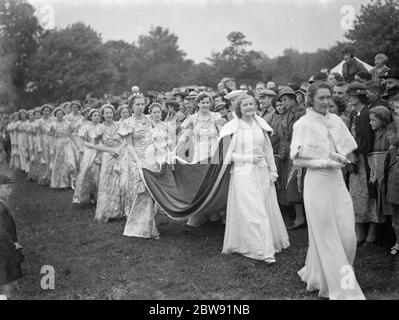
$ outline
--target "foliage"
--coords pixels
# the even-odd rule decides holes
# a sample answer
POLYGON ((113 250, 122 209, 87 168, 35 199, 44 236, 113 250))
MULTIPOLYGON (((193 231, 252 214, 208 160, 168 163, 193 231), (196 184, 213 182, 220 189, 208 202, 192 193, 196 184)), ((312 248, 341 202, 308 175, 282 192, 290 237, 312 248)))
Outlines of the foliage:
POLYGON ((389 58, 389 65, 399 67, 399 0, 372 0, 371 3, 361 6, 361 11, 354 24, 354 29, 347 31, 346 38, 354 43, 357 56, 369 63, 373 63, 375 55, 380 52, 385 53, 389 58))
POLYGON ((52 101, 59 101, 73 99, 84 99, 87 94, 90 93, 96 96, 100 96, 108 90, 109 80, 112 79, 112 70, 108 61, 106 49, 102 43, 101 37, 93 30, 82 23, 76 23, 64 29, 50 32, 45 35, 42 39, 41 44, 31 66, 30 80, 36 85, 33 94, 42 102, 49 99, 52 101))

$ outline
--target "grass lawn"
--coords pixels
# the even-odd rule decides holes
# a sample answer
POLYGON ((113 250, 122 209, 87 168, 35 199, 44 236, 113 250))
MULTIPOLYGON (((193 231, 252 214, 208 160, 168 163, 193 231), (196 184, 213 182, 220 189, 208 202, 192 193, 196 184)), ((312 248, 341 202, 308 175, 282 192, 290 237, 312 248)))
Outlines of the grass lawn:
MULTIPOLYGON (((19 289, 15 298, 22 299, 217 299, 318 299, 317 293, 307 293, 297 273, 304 263, 307 247, 307 229, 289 232, 291 245, 286 251, 277 255, 277 263, 271 266, 236 255, 226 256, 221 254, 225 227, 220 223, 210 223, 195 229, 188 227, 182 222, 171 221, 167 216, 158 216, 158 228, 161 234, 160 241, 122 237, 124 221, 111 222, 103 225, 94 222, 94 208, 78 209, 71 206, 72 191, 55 190, 26 181, 24 174, 18 172, 15 176, 17 183, 13 185, 14 191, 8 202, 16 217, 20 243, 24 246, 25 261, 23 266, 25 277, 19 281, 19 289), (55 270, 55 290, 43 290, 40 285, 41 277, 40 270, 43 265, 52 265, 55 270)), ((368 299, 399 299, 399 276, 391 271, 390 258, 385 249, 378 247, 362 247, 358 250, 355 266, 357 278, 368 299)))

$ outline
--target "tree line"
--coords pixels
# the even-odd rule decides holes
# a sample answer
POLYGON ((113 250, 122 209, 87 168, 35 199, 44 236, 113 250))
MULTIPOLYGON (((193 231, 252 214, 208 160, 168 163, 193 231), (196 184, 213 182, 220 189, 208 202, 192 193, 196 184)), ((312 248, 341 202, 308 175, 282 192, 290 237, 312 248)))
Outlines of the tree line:
POLYGON ((390 58, 389 66, 399 66, 399 0, 378 0, 362 6, 353 28, 345 34, 346 41, 336 43, 311 53, 299 51, 293 48, 287 48, 282 55, 270 59, 266 53, 252 50, 252 43, 242 32, 234 31, 227 35, 228 46, 219 52, 211 52, 206 63, 194 63, 179 46, 178 38, 173 32, 160 26, 155 26, 146 34, 138 36, 137 41, 130 43, 120 40, 103 41, 100 34, 82 22, 74 23, 63 29, 43 30, 36 18, 34 8, 24 0, 0 0, 0 106, 12 109, 17 109, 23 106, 29 108, 45 102, 57 102, 74 99, 84 99, 87 94, 98 97, 106 93, 119 94, 128 90, 134 84, 139 84, 142 90, 169 90, 175 87, 190 85, 203 85, 215 88, 220 79, 227 76, 235 78, 238 83, 254 84, 259 81, 273 80, 277 83, 300 82, 306 80, 312 75, 324 68, 332 68, 341 61, 341 48, 349 42, 356 47, 356 56, 372 65, 376 53, 383 52, 390 58))

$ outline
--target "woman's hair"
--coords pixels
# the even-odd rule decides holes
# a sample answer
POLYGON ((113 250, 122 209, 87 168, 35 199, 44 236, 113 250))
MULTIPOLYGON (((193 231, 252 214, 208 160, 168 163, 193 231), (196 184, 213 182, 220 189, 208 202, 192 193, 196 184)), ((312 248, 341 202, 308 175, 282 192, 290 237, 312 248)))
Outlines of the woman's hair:
POLYGON ((55 116, 56 116, 58 112, 62 112, 65 117, 65 113, 64 108, 60 107, 58 107, 54 109, 53 114, 55 116))
POLYGON ((101 116, 101 111, 97 109, 91 109, 89 113, 89 114, 88 118, 91 122, 93 114, 95 113, 99 113, 101 116))
POLYGON ((23 114, 24 112, 26 117, 27 115, 27 111, 25 109, 21 109, 21 111, 20 109, 18 113, 19 119, 20 121, 21 119, 22 112, 23 114))
POLYGON ((40 107, 33 109, 33 114, 37 113, 41 113, 39 114, 42 115, 42 112, 40 107))
POLYGON ((162 109, 163 109, 161 104, 157 103, 152 103, 149 107, 149 111, 151 114, 154 108, 159 108, 162 113, 162 109))
POLYGON ((106 109, 110 109, 113 113, 114 116, 115 114, 115 108, 110 104, 104 104, 101 108, 101 114, 103 117, 105 110, 106 109))
POLYGON ((144 95, 140 94, 135 94, 131 95, 128 99, 128 103, 129 107, 132 107, 136 100, 139 99, 144 99, 145 102, 145 98, 144 95))
POLYGON ((316 94, 319 89, 328 89, 331 94, 331 87, 329 83, 325 81, 319 81, 310 85, 310 86, 307 93, 307 100, 306 98, 307 103, 307 107, 313 107, 314 103, 314 98, 316 94))
POLYGON ((127 109, 129 112, 130 115, 130 109, 128 105, 127 104, 123 104, 125 105, 122 105, 118 108, 117 113, 120 115, 123 109, 127 109))
POLYGON ((199 93, 195 99, 194 104, 195 102, 195 106, 196 105, 200 102, 206 98, 208 98, 211 102, 211 98, 209 94, 205 92, 200 92, 202 93, 199 93))
POLYGON ((338 96, 334 96, 333 95, 332 100, 336 105, 337 106, 339 115, 340 115, 345 111, 347 106, 346 105, 345 100, 338 96))
POLYGON ((239 96, 236 99, 235 114, 236 112, 237 117, 241 119, 242 118, 241 105, 243 101, 247 99, 251 99, 255 100, 255 98, 247 94, 243 94, 239 96))

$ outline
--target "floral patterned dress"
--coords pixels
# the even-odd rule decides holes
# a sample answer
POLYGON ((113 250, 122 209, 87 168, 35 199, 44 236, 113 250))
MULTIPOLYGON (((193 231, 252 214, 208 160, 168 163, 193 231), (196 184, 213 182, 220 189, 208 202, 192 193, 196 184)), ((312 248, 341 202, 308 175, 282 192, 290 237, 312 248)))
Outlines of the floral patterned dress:
MULTIPOLYGON (((154 202, 142 180, 139 167, 133 163, 132 169, 133 185, 134 185, 133 192, 128 196, 132 196, 132 202, 130 211, 128 215, 128 219, 124 231, 124 235, 131 237, 153 238, 158 239, 159 235, 155 222, 155 209, 154 202)), ((146 116, 139 120, 133 116, 124 122, 119 132, 120 135, 125 137, 130 136, 126 141, 131 143, 141 163, 142 167, 152 170, 157 170, 158 166, 156 162, 156 155, 152 137, 152 124, 150 118, 146 116)))
POLYGON ((8 132, 10 137, 11 147, 10 169, 20 170, 20 162, 18 150, 18 133, 17 129, 18 125, 18 122, 12 122, 8 124, 7 129, 8 132))
POLYGON ((77 165, 77 160, 72 139, 71 137, 72 129, 69 122, 64 120, 53 122, 48 133, 53 137, 53 142, 51 152, 51 164, 52 170, 50 186, 52 188, 73 188, 76 180, 78 166, 77 165))
MULTIPOLYGON (((88 148, 84 146, 84 151, 77 178, 73 198, 73 203, 80 204, 89 201, 90 195, 96 195, 98 187, 101 161, 101 153, 96 150, 88 148)), ((83 142, 87 142, 91 144, 98 144, 100 135, 99 128, 100 124, 96 125, 89 123, 80 128, 79 135, 83 142)))
POLYGON ((83 142, 79 135, 79 132, 84 123, 84 117, 80 114, 74 115, 72 112, 64 117, 65 120, 69 122, 71 127, 72 133, 72 139, 74 143, 75 151, 78 161, 79 164, 82 158, 84 149, 83 142))
POLYGON ((168 124, 165 123, 161 121, 157 124, 153 123, 152 134, 152 140, 154 145, 155 151, 155 158, 158 165, 160 167, 162 163, 166 161, 168 153, 169 137, 169 131, 168 124))
POLYGON ((37 132, 40 143, 42 153, 41 162, 42 169, 40 171, 40 175, 38 179, 38 183, 42 185, 49 185, 51 180, 51 154, 53 139, 50 133, 50 129, 54 121, 52 118, 42 118, 39 120, 37 132))
POLYGON ((29 169, 28 178, 33 180, 34 181, 38 180, 37 179, 37 171, 35 159, 35 145, 34 138, 35 140, 34 125, 35 121, 30 119, 27 123, 27 129, 28 149, 28 155, 29 169))
POLYGON ((20 166, 22 171, 29 172, 28 150, 28 138, 27 134, 28 126, 28 122, 29 121, 25 120, 24 121, 20 121, 17 128, 18 132, 17 138, 18 152, 20 160, 20 166))
POLYGON ((182 125, 184 132, 182 136, 189 136, 193 144, 193 156, 191 162, 195 163, 208 158, 212 156, 216 150, 218 146, 218 137, 219 131, 225 122, 225 120, 221 118, 220 114, 211 112, 209 117, 202 118, 199 113, 193 115, 186 119, 182 125))
MULTIPOLYGON (((121 165, 120 156, 115 158, 108 152, 103 152, 102 157, 99 181, 96 212, 95 215, 95 219, 100 222, 106 222, 110 219, 121 217, 123 214, 121 202, 121 186, 120 182, 121 176, 121 165)), ((122 138, 118 133, 119 125, 113 121, 112 124, 108 124, 104 123, 100 125, 98 129, 101 143, 106 147, 116 149, 120 147, 122 143, 122 138)))

